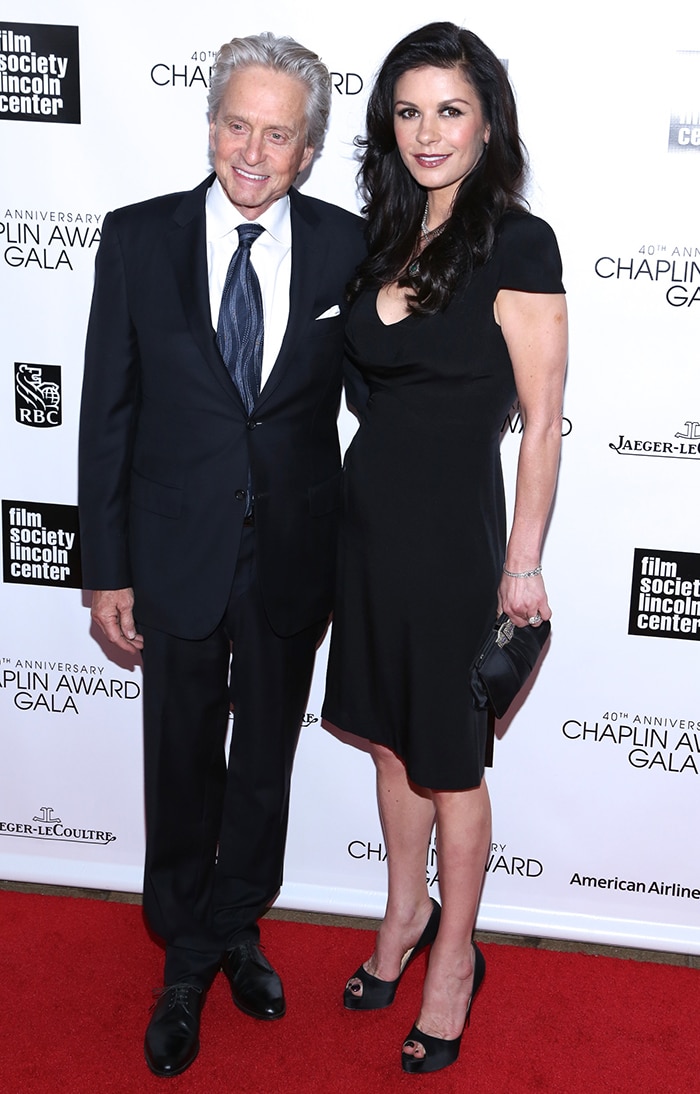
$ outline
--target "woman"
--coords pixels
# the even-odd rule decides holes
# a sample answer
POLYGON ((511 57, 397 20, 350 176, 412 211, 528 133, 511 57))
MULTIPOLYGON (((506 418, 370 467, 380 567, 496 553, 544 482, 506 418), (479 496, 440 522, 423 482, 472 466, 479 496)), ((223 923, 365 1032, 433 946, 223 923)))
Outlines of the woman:
POLYGON ((525 167, 513 96, 502 64, 477 36, 450 23, 433 23, 404 38, 384 61, 370 97, 360 176, 366 203, 369 254, 351 287, 354 303, 348 323, 348 358, 369 392, 345 465, 345 514, 324 716, 344 729, 368 739, 376 766, 379 804, 388 853, 389 901, 373 954, 346 984, 345 1004, 349 1009, 373 1010, 391 1003, 405 965, 422 947, 431 946, 420 1012, 401 1052, 406 1072, 435 1071, 456 1061, 465 1021, 484 974, 483 956, 471 942, 490 836, 490 803, 483 775, 487 716, 472 707, 468 671, 498 612, 504 610, 518 626, 537 625, 551 614, 541 574, 540 551, 557 475, 566 349, 566 314, 557 244, 547 224, 524 211, 519 195, 525 167), (499 429, 517 394, 523 423, 513 523, 506 546, 499 429), (442 909, 427 896, 425 854, 436 822, 442 909))

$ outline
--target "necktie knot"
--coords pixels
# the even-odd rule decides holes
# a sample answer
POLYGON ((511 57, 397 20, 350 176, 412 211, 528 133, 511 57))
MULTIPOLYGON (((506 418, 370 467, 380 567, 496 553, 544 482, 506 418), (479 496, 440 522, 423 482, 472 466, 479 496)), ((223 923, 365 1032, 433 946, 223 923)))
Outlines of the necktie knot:
POLYGON ((237 230, 239 238, 239 246, 250 248, 253 243, 264 230, 264 227, 256 223, 245 223, 237 226, 237 230))

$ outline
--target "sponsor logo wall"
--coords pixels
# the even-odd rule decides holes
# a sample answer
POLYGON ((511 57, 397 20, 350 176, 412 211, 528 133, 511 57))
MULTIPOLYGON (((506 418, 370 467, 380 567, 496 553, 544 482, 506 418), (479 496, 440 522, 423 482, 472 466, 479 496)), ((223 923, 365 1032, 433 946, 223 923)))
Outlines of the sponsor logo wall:
MULTIPOLYGON (((551 221, 562 247, 571 321, 571 361, 563 414, 561 478, 543 562, 553 614, 553 641, 531 687, 496 730, 490 785, 495 818, 479 922, 485 928, 700 953, 700 870, 684 836, 699 826, 700 718, 696 688, 700 629, 700 523, 697 507, 700 448, 700 381, 696 358, 700 312, 700 237, 696 211, 700 166, 700 8, 685 0, 645 21, 594 0, 584 21, 565 28, 553 0, 494 6, 477 0, 468 24, 505 59, 516 92, 532 167, 528 193, 533 211, 551 221), (591 57, 606 79, 590 85, 591 57)), ((0 641, 0 877, 139 891, 143 869, 140 666, 106 647, 89 623, 89 598, 82 593, 76 499, 76 447, 84 335, 103 216, 113 207, 197 184, 208 172, 206 96, 214 53, 230 36, 268 29, 293 35, 319 51, 333 73, 333 114, 325 146, 300 184, 309 193, 357 210, 355 145, 373 73, 391 44, 429 18, 416 0, 391 13, 359 0, 340 32, 315 0, 303 12, 281 0, 270 0, 263 17, 227 13, 211 0, 197 6, 124 0, 118 21, 87 1, 12 0, 0 27, 0 117, 6 164, 0 183, 0 290, 5 307, 0 375, 0 479, 2 554, 0 641)), ((370 759, 364 746, 320 722, 326 650, 321 648, 296 765, 283 906, 379 915, 385 902, 386 864, 370 759)), ((502 456, 511 505, 522 418, 516 403, 502 425, 502 456)), ((434 842, 425 863, 430 892, 439 893, 439 865, 434 842)), ((464 9, 448 0, 439 17, 462 22, 464 9)), ((347 445, 355 426, 344 411, 340 430, 347 445)))

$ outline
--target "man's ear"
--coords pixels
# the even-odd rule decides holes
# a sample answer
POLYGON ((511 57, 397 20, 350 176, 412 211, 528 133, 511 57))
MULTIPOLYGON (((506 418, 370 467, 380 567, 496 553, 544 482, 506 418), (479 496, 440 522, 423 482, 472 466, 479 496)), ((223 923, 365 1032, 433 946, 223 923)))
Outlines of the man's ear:
POLYGON ((307 145, 304 151, 300 164, 298 173, 300 173, 308 167, 312 160, 315 152, 315 146, 307 145))

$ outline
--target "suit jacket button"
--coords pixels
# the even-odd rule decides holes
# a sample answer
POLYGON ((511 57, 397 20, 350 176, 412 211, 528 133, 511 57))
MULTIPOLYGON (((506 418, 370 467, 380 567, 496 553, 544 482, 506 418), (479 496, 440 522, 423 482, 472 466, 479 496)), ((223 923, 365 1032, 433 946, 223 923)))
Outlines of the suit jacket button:
POLYGON ((235 497, 238 501, 245 500, 247 496, 247 492, 241 489, 235 490, 235 497))
POLYGON ((248 429, 251 430, 255 429, 257 425, 262 424, 259 422, 255 421, 251 419, 249 419, 246 423, 248 429))

